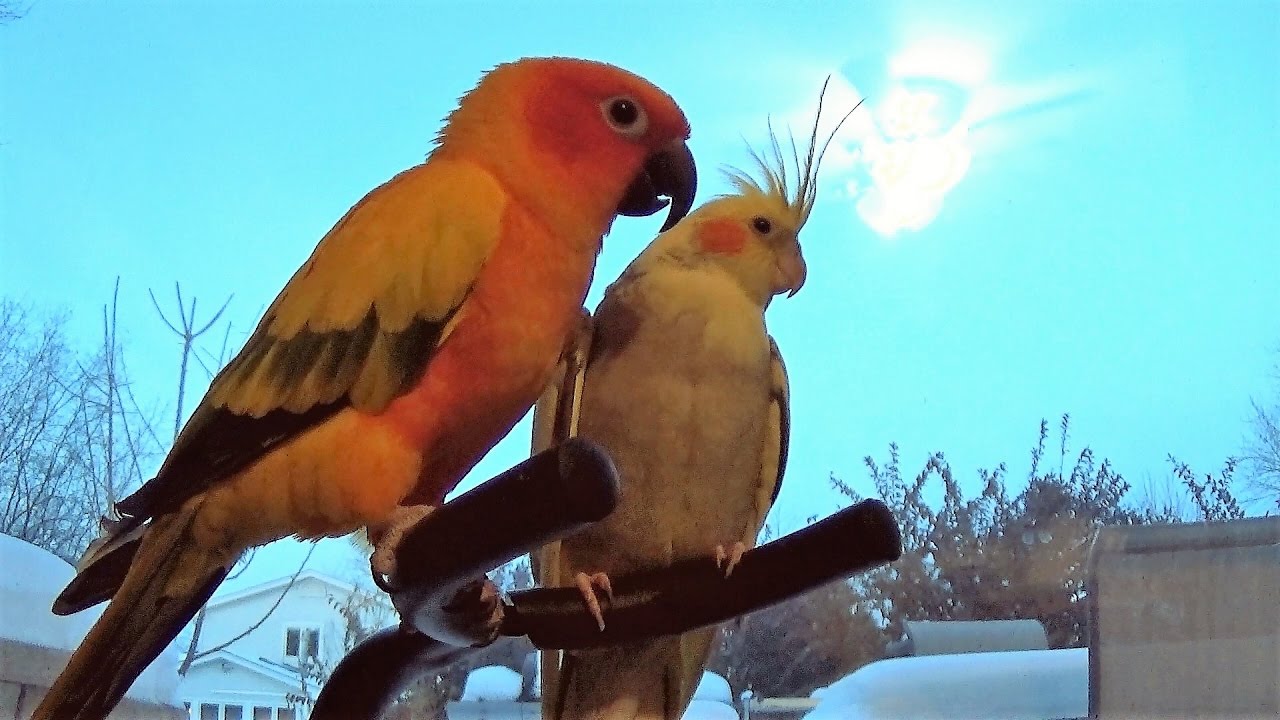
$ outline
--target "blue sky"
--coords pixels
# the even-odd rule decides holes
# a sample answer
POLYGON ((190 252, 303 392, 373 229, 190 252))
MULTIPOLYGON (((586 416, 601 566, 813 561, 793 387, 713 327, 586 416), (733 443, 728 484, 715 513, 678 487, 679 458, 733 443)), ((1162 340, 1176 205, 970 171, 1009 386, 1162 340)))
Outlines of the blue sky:
MULTIPOLYGON (((0 30, 0 292, 73 313, 73 329, 90 344, 117 274, 129 362, 140 394, 162 409, 171 399, 179 350, 150 307, 148 288, 169 299, 176 280, 209 311, 234 292, 229 312, 236 344, 320 237, 362 194, 423 157, 444 115, 486 68, 521 56, 559 54, 609 61, 640 73, 668 90, 687 111, 703 179, 699 200, 728 189, 713 169, 747 162, 744 141, 761 142, 768 115, 804 132, 824 77, 834 75, 828 99, 834 112, 868 99, 839 137, 824 174, 821 199, 802 237, 811 275, 803 292, 770 308, 769 325, 785 354, 792 379, 794 426, 791 468, 778 513, 785 527, 839 506, 826 478, 833 472, 871 493, 860 459, 897 441, 912 472, 931 450, 942 449, 964 481, 1005 459, 1021 473, 1040 418, 1072 413, 1075 446, 1088 442, 1137 485, 1166 476, 1169 451, 1207 471, 1241 447, 1252 397, 1264 397, 1280 343, 1280 213, 1274 207, 1280 175, 1280 6, 1273 2, 886 3, 707 3, 677 10, 638 3, 209 3, 63 2, 40 0, 25 18, 0 30)), ((605 244, 590 302, 653 235, 660 219, 620 219, 605 244)), ((471 476, 477 482, 524 457, 528 426, 522 425, 471 476)))

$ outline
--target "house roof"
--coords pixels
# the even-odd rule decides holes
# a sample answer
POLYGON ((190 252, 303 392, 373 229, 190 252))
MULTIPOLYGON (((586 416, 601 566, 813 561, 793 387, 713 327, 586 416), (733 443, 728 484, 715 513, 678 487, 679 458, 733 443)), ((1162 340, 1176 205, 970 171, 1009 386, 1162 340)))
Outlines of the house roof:
MULTIPOLYGON (((281 683, 288 688, 296 688, 299 681, 298 668, 262 658, 249 658, 230 651, 225 648, 201 657, 192 663, 192 669, 215 663, 226 662, 237 666, 247 671, 281 683)), ((317 693, 321 687, 313 679, 307 678, 308 689, 317 693)))
POLYGON ((208 603, 209 609, 261 594, 274 592, 278 594, 292 581, 296 584, 309 580, 315 580, 343 593, 348 594, 362 588, 324 573, 309 569, 304 569, 294 580, 292 574, 286 575, 239 590, 215 593, 208 603))
MULTIPOLYGON (((93 607, 69 616, 56 616, 50 610, 53 600, 75 575, 75 570, 67 562, 45 550, 18 538, 0 534, 0 579, 0 648, 7 662, 0 662, 0 679, 8 679, 9 675, 22 671, 26 682, 50 685, 72 651, 78 646, 93 624, 101 615, 106 606, 93 607), (35 666, 29 648, 43 648, 50 662, 35 666), (13 660, 20 657, 22 665, 13 660)), ((177 683, 178 650, 171 642, 161 652, 156 661, 146 668, 124 696, 131 699, 158 704, 172 704, 177 683)))
POLYGON ((890 657, 939 655, 946 654, 1049 649, 1046 633, 1042 623, 1036 619, 1019 619, 1015 620, 945 621, 904 621, 905 639, 890 644, 884 655, 890 657))

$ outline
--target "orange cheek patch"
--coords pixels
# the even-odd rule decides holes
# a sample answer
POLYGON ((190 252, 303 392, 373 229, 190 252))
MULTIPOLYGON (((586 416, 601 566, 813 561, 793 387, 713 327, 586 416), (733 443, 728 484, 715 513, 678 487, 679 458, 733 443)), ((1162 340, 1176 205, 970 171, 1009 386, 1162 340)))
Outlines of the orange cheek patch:
POLYGON ((699 225, 697 232, 697 238, 699 245, 704 251, 722 254, 736 254, 742 251, 746 243, 746 228, 736 221, 725 218, 709 220, 699 225))

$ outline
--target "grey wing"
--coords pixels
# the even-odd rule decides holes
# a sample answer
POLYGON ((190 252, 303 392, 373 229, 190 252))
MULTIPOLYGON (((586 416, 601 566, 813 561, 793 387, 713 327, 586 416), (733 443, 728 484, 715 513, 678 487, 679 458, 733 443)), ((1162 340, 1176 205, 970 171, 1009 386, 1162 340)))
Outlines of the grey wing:
MULTIPOLYGON (((536 454, 576 436, 581 403, 582 389, 593 336, 593 325, 590 313, 584 307, 579 328, 566 348, 551 380, 534 406, 531 439, 531 454, 536 454)), ((556 586, 554 576, 544 577, 545 573, 555 568, 559 562, 552 561, 548 553, 558 553, 558 543, 551 543, 539 551, 531 554, 531 564, 534 577, 538 584, 545 586, 556 586)))
POLYGON ((583 307, 580 326, 563 355, 552 378, 534 407, 531 453, 535 454, 576 436, 578 419, 581 405, 581 393, 593 335, 593 326, 591 314, 583 307))
MULTIPOLYGON (((531 455, 555 446, 576 435, 581 402, 582 389, 593 336, 593 325, 590 313, 584 307, 580 328, 567 348, 551 380, 534 407, 531 455)), ((554 587, 562 585, 560 577, 560 543, 556 541, 548 544, 530 554, 531 567, 536 583, 543 587, 554 587)), ((540 669, 542 681, 543 714, 556 711, 552 703, 556 697, 560 668, 560 652, 547 648, 541 655, 540 669)))
POLYGON ((760 474, 755 505, 756 513, 753 524, 749 531, 748 546, 753 543, 780 492, 788 458, 790 429, 789 382, 786 369, 779 348, 770 335, 770 381, 769 400, 766 411, 768 415, 760 465, 760 474))

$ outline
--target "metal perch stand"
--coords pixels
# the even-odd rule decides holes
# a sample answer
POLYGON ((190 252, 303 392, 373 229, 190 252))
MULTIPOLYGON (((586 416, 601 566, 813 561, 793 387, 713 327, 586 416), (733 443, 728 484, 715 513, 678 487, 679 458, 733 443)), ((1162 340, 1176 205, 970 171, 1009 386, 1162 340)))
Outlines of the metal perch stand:
MULTIPOLYGON (((476 650, 444 623, 442 608, 465 585, 502 564, 606 517, 618 503, 619 481, 611 460, 598 446, 577 437, 537 455, 442 506, 407 533, 397 551, 398 574, 392 599, 403 620, 400 627, 383 630, 364 640, 340 662, 317 699, 311 720, 375 718, 417 678, 440 670, 476 650)), ((901 535, 887 506, 876 500, 865 500, 808 527, 748 551, 728 579, 710 557, 681 561, 667 568, 614 578, 612 604, 602 600, 608 627, 602 632, 586 611, 577 588, 536 588, 515 592, 502 606, 501 636, 526 636, 541 648, 574 649, 614 644, 702 628, 781 602, 827 583, 896 560, 901 554, 901 535)))

